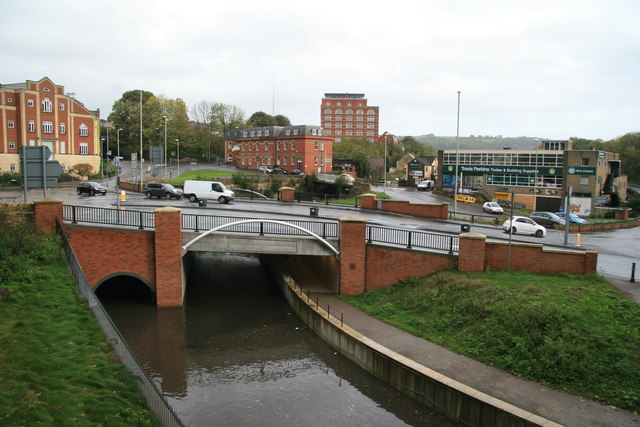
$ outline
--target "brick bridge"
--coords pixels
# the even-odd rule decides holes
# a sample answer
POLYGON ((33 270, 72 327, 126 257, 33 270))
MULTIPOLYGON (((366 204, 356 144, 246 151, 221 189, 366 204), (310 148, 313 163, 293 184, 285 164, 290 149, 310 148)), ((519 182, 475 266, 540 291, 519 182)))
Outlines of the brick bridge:
POLYGON ((448 238, 448 242, 439 249, 417 249, 427 233, 390 229, 396 233, 403 233, 403 245, 389 245, 385 239, 376 239, 375 235, 386 230, 368 225, 366 220, 350 217, 340 218, 335 238, 323 238, 312 231, 289 237, 266 235, 261 232, 255 236, 229 237, 229 233, 201 233, 211 228, 198 231, 198 219, 193 231, 184 231, 183 215, 180 209, 171 207, 160 208, 151 213, 99 208, 83 208, 99 210, 105 214, 140 216, 140 227, 135 229, 109 225, 79 225, 76 220, 76 206, 65 216, 61 200, 45 199, 35 202, 35 223, 41 232, 55 232, 59 224, 66 234, 91 286, 96 289, 107 280, 119 276, 130 276, 138 278, 150 288, 159 308, 182 306, 186 283, 183 258, 189 250, 217 250, 272 254, 303 262, 308 268, 321 272, 336 294, 357 295, 369 290, 387 287, 410 277, 422 277, 441 270, 456 269, 463 271, 478 272, 490 269, 507 269, 508 250, 511 250, 510 269, 543 273, 596 274, 597 252, 568 250, 545 250, 541 244, 506 243, 486 241, 486 236, 475 233, 465 233, 458 236, 433 235, 448 238), (146 214, 154 228, 146 229, 142 226, 146 214))

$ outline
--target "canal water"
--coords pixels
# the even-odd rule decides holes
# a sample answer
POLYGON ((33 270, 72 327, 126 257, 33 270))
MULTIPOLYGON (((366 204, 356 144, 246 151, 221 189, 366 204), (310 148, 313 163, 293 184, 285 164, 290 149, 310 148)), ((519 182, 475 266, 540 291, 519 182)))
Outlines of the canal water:
POLYGON ((103 285, 99 293, 100 298, 134 352, 160 387, 174 409, 187 426, 240 426, 244 425, 281 426, 313 425, 318 426, 452 426, 451 422, 427 408, 400 394, 343 358, 307 328, 292 311, 256 257, 248 255, 199 253, 190 271, 184 308, 157 310, 144 292, 137 294, 130 292, 122 299, 123 289, 130 289, 132 284, 125 279, 103 285))

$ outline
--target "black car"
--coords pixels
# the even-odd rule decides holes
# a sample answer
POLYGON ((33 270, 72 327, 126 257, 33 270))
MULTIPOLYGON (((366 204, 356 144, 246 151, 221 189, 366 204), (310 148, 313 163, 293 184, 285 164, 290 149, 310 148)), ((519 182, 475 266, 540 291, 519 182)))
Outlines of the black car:
POLYGON ((286 174, 286 175, 290 173, 288 171, 283 169, 283 168, 278 167, 274 167, 272 173, 277 174, 279 173, 286 174))
POLYGON ((174 187, 173 185, 166 183, 152 182, 148 182, 144 190, 145 198, 150 198, 154 197, 170 199, 172 198, 179 199, 183 197, 183 191, 174 187))
POLYGON ((556 225, 564 225, 565 221, 557 215, 551 212, 532 212, 530 216, 535 222, 546 227, 553 227, 556 225))
POLYGON ((293 175, 300 176, 304 175, 304 172, 302 170, 298 169, 295 169, 288 174, 293 175))
POLYGON ((105 187, 100 184, 96 182, 80 182, 77 187, 77 195, 85 194, 89 194, 91 196, 98 194, 106 195, 107 191, 105 187))

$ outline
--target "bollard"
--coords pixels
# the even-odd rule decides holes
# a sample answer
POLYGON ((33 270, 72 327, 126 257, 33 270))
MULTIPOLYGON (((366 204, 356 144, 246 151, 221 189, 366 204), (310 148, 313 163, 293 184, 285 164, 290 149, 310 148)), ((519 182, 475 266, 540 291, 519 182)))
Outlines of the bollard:
POLYGON ((120 200, 125 201, 126 201, 126 193, 123 189, 120 193, 120 200))
POLYGON ((632 269, 630 282, 635 282, 635 277, 636 263, 632 263, 632 269))
POLYGON ((581 237, 580 233, 577 233, 576 236, 576 246, 580 246, 580 243, 581 237))

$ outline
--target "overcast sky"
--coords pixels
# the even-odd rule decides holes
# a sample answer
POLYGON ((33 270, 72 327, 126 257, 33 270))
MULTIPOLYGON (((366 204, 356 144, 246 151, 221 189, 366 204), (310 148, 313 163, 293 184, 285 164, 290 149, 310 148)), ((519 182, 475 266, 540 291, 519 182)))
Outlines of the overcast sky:
POLYGON ((500 135, 565 139, 572 136, 608 140, 640 129, 640 0, 548 0, 526 1, 496 0, 295 1, 95 0, 5 0, 0 3, 1 16, 0 83, 18 83, 47 76, 92 109, 100 108, 102 119, 106 119, 114 103, 127 90, 142 89, 171 98, 183 98, 189 110, 200 101, 229 103, 242 108, 247 117, 256 111, 286 115, 295 124, 320 124, 320 100, 326 92, 364 93, 370 105, 380 106, 380 130, 399 135, 456 135, 457 94, 460 90, 460 135, 500 135))

